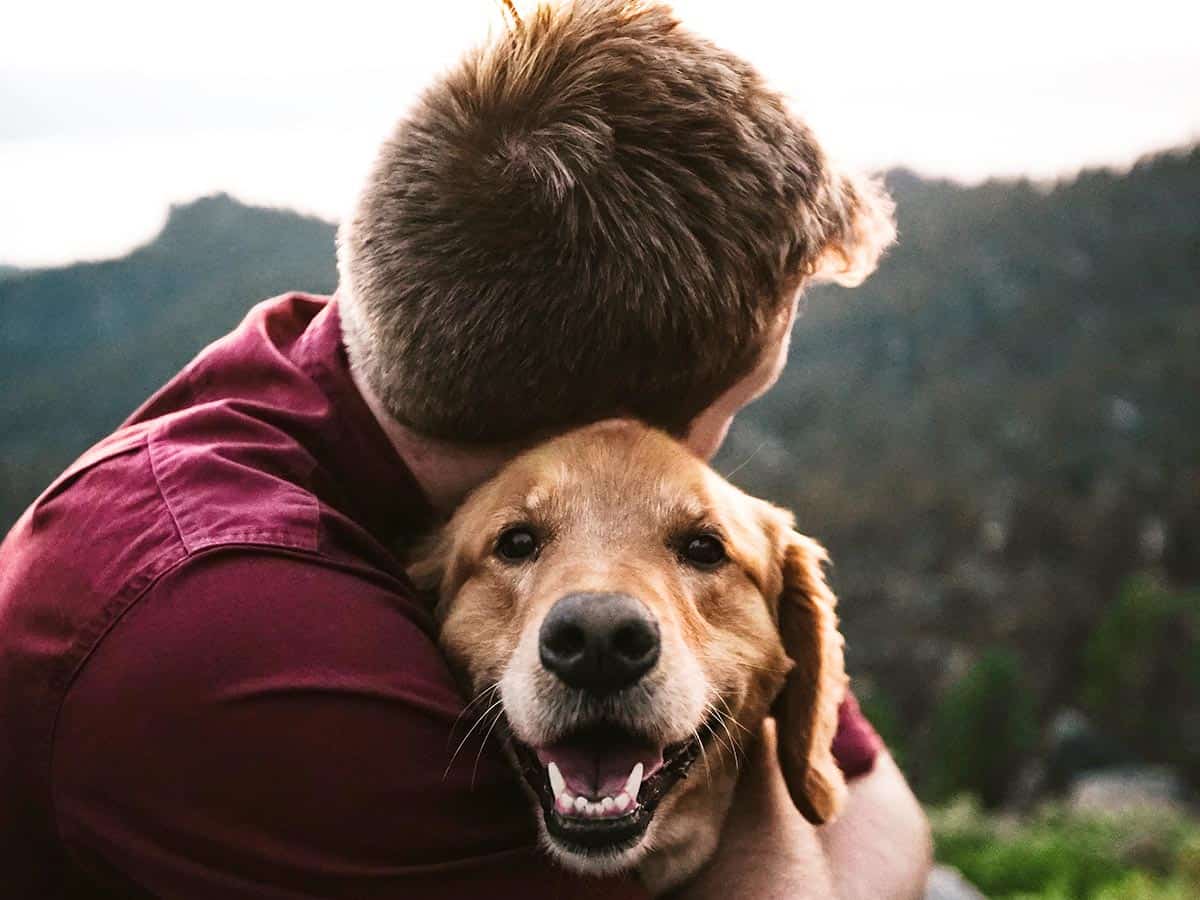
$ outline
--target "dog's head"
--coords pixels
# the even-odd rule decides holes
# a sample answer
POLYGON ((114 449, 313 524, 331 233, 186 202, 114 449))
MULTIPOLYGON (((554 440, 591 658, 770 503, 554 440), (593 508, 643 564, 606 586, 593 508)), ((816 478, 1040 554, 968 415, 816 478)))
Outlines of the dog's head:
POLYGON ((794 532, 789 514, 739 491, 669 437, 632 422, 607 422, 574 431, 523 454, 471 495, 411 570, 419 581, 439 586, 442 646, 473 694, 500 701, 510 755, 537 801, 544 842, 556 857, 576 870, 597 873, 637 866, 648 853, 718 830, 736 778, 736 759, 768 713, 778 717, 780 762, 797 809, 816 824, 837 812, 845 787, 830 750, 845 679, 832 595, 823 579, 823 548, 794 532))

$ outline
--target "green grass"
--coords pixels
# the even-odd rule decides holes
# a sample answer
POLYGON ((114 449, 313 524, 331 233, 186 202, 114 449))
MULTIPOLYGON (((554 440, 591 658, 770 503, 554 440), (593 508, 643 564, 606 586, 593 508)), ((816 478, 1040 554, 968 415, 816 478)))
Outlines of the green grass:
POLYGON ((1080 818, 1049 808, 1028 819, 984 815, 971 801, 960 801, 930 811, 938 861, 955 867, 992 900, 1194 900, 1200 896, 1200 822, 1160 811, 1117 817, 1080 818))

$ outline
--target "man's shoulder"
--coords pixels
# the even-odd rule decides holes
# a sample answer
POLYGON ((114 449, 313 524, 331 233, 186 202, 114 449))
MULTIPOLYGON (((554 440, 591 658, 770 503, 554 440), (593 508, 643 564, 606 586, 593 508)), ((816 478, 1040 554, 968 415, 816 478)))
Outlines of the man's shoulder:
POLYGON ((157 422, 146 437, 146 450, 156 490, 184 549, 191 554, 210 547, 231 544, 255 544, 311 551, 319 550, 321 506, 312 481, 319 464, 286 425, 257 414, 253 406, 234 399, 222 399, 193 407, 157 422))
POLYGON ((313 421, 328 415, 329 400, 297 357, 296 346, 305 341, 313 321, 327 305, 326 299, 300 294, 288 294, 262 302, 250 310, 241 325, 207 348, 131 417, 125 428, 145 428, 146 449, 155 486, 187 553, 227 543, 254 543, 314 551, 318 545, 318 502, 311 482, 318 465, 307 445, 312 439, 313 421))
POLYGON ((124 427, 92 447, 63 472, 32 504, 10 534, 9 545, 38 544, 41 552, 68 553, 78 564, 96 555, 75 544, 112 545, 104 554, 107 569, 133 574, 156 558, 179 558, 222 544, 258 544, 307 551, 318 550, 319 501, 307 485, 314 465, 298 443, 278 427, 272 427, 225 404, 210 404, 157 420, 124 427))
POLYGON ((154 566, 169 567, 186 553, 160 494, 152 468, 147 427, 120 429, 82 454, 36 499, 14 525, 0 550, 5 578, 0 581, 0 599, 11 587, 27 600, 46 594, 59 596, 58 605, 86 603, 88 597, 111 597, 125 590, 135 575, 151 575, 154 566))
POLYGON ((67 587, 100 603, 117 595, 136 593, 181 559, 222 546, 255 546, 322 556, 333 562, 398 575, 399 564, 391 548, 400 535, 419 529, 427 511, 410 477, 356 393, 346 367, 336 306, 329 298, 290 293, 258 304, 232 332, 203 351, 131 416, 123 426, 80 457, 28 509, 0 550, 10 574, 0 585, 34 595, 67 587))

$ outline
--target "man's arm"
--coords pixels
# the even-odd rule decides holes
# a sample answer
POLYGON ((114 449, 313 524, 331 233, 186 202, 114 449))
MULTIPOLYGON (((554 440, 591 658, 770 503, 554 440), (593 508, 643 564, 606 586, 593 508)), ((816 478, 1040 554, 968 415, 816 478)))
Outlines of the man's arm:
POLYGON ((101 641, 68 693, 56 732, 53 762, 55 810, 62 840, 77 865, 118 896, 276 900, 299 898, 537 898, 589 896, 640 898, 644 892, 628 881, 586 881, 557 869, 536 847, 530 806, 492 737, 481 749, 489 721, 476 728, 450 766, 451 755, 472 724, 436 645, 426 611, 384 575, 356 574, 315 558, 244 548, 217 551, 192 559, 162 577, 101 641))
POLYGON ((871 771, 850 781, 848 800, 838 821, 818 829, 806 822, 791 802, 776 759, 774 721, 764 723, 763 736, 744 773, 716 857, 679 895, 684 900, 728 900, 735 884, 738 896, 800 900, 907 900, 922 897, 931 859, 931 844, 924 814, 890 755, 880 752, 871 771))
POLYGON ((816 830, 835 878, 836 896, 841 900, 906 900, 923 896, 932 860, 932 843, 926 817, 891 755, 882 750, 870 772, 849 782, 848 802, 839 820, 816 830))

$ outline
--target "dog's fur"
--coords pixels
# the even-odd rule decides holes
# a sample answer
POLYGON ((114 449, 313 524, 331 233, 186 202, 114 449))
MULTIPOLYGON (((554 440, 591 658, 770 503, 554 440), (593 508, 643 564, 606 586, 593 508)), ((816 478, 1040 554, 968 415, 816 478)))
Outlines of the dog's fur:
POLYGON ((637 845, 600 858, 564 850, 547 831, 535 776, 530 787, 546 848, 566 865, 592 874, 636 867, 651 891, 662 892, 692 875, 713 852, 737 782, 737 762, 769 713, 778 719, 780 761, 793 801, 808 820, 821 824, 836 815, 846 788, 830 750, 846 681, 832 595, 823 576, 824 550, 794 531, 790 514, 739 491, 667 435, 630 421, 609 421, 571 432, 524 453, 471 495, 411 569, 416 580, 440 589, 439 616, 443 648, 473 697, 494 689, 502 702, 510 754, 521 769, 514 745, 544 745, 586 722, 602 722, 650 736, 663 745, 705 738, 691 777, 670 787, 637 845), (537 644, 540 624, 555 600, 578 591, 615 591, 635 597, 651 611, 661 631, 661 653, 657 664, 638 682, 605 702, 584 700, 540 665, 537 644), (698 533, 719 536, 728 561, 711 571, 690 566, 679 553, 680 541, 698 533), (539 536, 537 556, 516 564, 496 556, 497 536, 517 523, 539 536))

